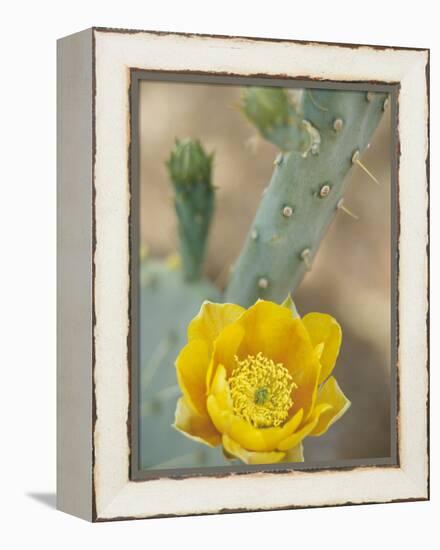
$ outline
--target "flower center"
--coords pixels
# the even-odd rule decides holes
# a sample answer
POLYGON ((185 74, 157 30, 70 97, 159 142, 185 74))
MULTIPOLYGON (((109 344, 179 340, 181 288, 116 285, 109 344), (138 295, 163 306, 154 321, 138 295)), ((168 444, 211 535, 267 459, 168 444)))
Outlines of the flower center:
POLYGON ((246 359, 240 361, 235 355, 236 366, 229 380, 234 413, 241 417, 255 427, 259 428, 276 427, 281 425, 286 419, 293 402, 291 396, 292 389, 297 387, 287 369, 280 363, 275 363, 260 352, 256 356, 248 355, 246 359))

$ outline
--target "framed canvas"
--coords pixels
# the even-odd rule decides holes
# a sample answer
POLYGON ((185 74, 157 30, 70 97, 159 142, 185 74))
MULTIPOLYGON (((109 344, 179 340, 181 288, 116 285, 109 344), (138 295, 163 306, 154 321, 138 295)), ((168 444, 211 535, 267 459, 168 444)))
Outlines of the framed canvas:
POLYGON ((94 28, 58 40, 58 509, 92 521, 99 521, 420 500, 429 499, 428 217, 429 135, 429 50, 94 28))

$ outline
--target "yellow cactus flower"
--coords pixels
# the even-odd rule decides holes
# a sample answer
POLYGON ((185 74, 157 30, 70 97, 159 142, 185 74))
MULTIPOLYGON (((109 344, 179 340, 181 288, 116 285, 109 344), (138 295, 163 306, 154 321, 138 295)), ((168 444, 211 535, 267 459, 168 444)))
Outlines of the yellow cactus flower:
POLYGON ((328 314, 310 313, 300 319, 290 298, 280 305, 261 299, 248 309, 232 304, 203 303, 199 313, 190 323, 188 329, 188 342, 180 352, 176 361, 177 379, 183 395, 177 402, 174 427, 192 439, 210 446, 222 446, 225 457, 239 459, 248 464, 263 464, 281 462, 300 462, 304 460, 302 442, 306 436, 320 436, 347 411, 350 404, 331 374, 338 356, 342 337, 341 328, 335 319, 328 314))

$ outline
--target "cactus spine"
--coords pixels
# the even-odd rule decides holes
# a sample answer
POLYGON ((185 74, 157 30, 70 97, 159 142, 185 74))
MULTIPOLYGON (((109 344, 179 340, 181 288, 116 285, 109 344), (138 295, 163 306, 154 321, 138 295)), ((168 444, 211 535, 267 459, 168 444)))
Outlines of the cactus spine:
MULTIPOLYGON (((310 269, 312 261, 327 228, 343 201, 347 174, 366 147, 382 115, 386 100, 386 94, 375 93, 318 90, 303 92, 299 115, 306 123, 301 127, 284 116, 285 108, 279 99, 273 110, 282 112, 278 118, 272 113, 273 126, 270 141, 275 142, 272 136, 294 134, 300 128, 309 127, 320 134, 306 152, 295 146, 288 152, 282 151, 275 161, 275 169, 269 185, 263 197, 243 249, 234 267, 225 294, 225 301, 248 307, 260 297, 280 303, 299 283, 306 270, 310 269)), ((259 118, 258 108, 253 113, 255 124, 263 136, 267 138, 267 132, 261 130, 261 120, 267 119, 267 107, 259 118)), ((248 119, 248 108, 245 101, 242 106, 248 119)), ((277 139, 277 146, 284 145, 277 139)), ((291 140, 297 145, 298 140, 291 140)))
POLYGON ((213 212, 214 204, 214 188, 212 184, 212 168, 213 154, 207 155, 198 140, 185 139, 180 141, 178 139, 167 163, 168 172, 175 191, 174 203, 178 221, 178 229, 180 241, 180 246, 184 273, 187 280, 196 280, 200 275, 206 245, 206 241, 213 212))

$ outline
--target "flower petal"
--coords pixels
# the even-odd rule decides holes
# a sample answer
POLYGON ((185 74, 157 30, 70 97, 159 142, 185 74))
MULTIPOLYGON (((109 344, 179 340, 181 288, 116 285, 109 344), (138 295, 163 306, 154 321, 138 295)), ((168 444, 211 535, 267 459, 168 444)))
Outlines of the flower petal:
POLYGON ((245 309, 238 305, 229 303, 221 304, 204 301, 198 314, 190 323, 188 327, 188 340, 201 339, 207 343, 209 351, 214 341, 225 327, 238 319, 245 309))
POLYGON ((303 446, 302 442, 295 447, 287 451, 284 459, 283 462, 304 462, 303 446))
POLYGON ((300 430, 294 433, 279 443, 277 447, 278 450, 284 451, 292 449, 302 442, 303 439, 310 434, 317 424, 321 415, 326 411, 332 408, 330 404, 325 403, 316 406, 311 417, 307 423, 302 426, 300 430))
POLYGON ((321 370, 321 365, 315 352, 312 347, 310 353, 304 354, 301 359, 301 370, 293 375, 293 380, 297 386, 292 392, 293 403, 292 412, 302 409, 304 410, 304 420, 308 419, 314 408, 318 389, 321 370))
POLYGON ((317 357, 308 332, 301 319, 297 318, 289 321, 289 331, 282 342, 283 346, 283 354, 280 360, 295 378, 295 373, 302 371, 304 366, 314 364, 316 367, 317 357))
POLYGON ((334 377, 330 377, 318 393, 317 400, 317 406, 323 403, 327 403, 332 406, 321 415, 316 425, 310 433, 310 435, 317 436, 324 434, 332 424, 342 417, 345 412, 347 411, 351 404, 350 402, 343 393, 334 377))
POLYGON ((295 318, 299 318, 300 316, 297 309, 295 304, 290 294, 289 294, 282 304, 281 303, 282 307, 285 307, 291 311, 293 317, 295 318))
POLYGON ((229 376, 235 367, 235 357, 238 353, 238 349, 244 337, 244 329, 236 323, 234 323, 223 329, 223 330, 215 341, 211 360, 206 375, 206 384, 208 391, 213 377, 219 364, 223 365, 229 376))
POLYGON ((238 458, 247 464, 268 464, 280 462, 284 459, 286 453, 277 451, 267 452, 257 452, 247 451, 227 435, 223 435, 222 442, 224 449, 228 455, 238 458))
POLYGON ((324 344, 320 359, 322 367, 319 383, 322 383, 331 373, 335 365, 336 360, 338 356, 342 339, 342 333, 341 328, 337 321, 330 315, 318 313, 310 313, 304 316, 302 320, 310 336, 313 345, 317 346, 322 343, 324 344))
POLYGON ((175 420, 173 427, 180 431, 188 437, 198 442, 200 442, 212 447, 217 446, 221 443, 221 437, 215 428, 208 416, 201 416, 197 414, 191 409, 186 401, 185 397, 181 397, 177 403, 175 414, 175 420))
POLYGON ((223 365, 219 365, 213 380, 211 388, 211 392, 215 395, 218 403, 222 410, 232 410, 233 404, 231 395, 229 385, 227 381, 227 375, 225 367, 223 365))
POLYGON ((288 340, 291 328, 290 324, 293 320, 291 311, 287 308, 269 301, 259 300, 252 306, 237 320, 237 324, 243 327, 245 334, 239 352, 240 357, 245 357, 248 355, 256 355, 260 352, 275 362, 281 362, 283 358, 285 349, 285 344, 288 340))
POLYGON ((209 364, 208 346, 203 340, 192 340, 182 349, 176 360, 177 377, 179 385, 188 403, 193 410, 200 415, 206 415, 206 376, 209 364))

